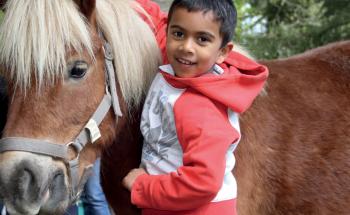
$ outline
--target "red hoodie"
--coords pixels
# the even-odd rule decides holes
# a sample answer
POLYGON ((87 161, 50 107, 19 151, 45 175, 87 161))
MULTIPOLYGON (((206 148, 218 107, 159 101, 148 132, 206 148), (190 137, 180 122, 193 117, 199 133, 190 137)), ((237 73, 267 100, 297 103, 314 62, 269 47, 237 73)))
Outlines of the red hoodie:
MULTIPOLYGON (((267 77, 268 71, 265 67, 235 52, 231 52, 223 64, 216 66, 216 73, 194 78, 179 78, 174 76, 170 65, 160 67, 161 71, 154 80, 148 94, 142 115, 141 130, 145 138, 142 156, 142 166, 150 173, 138 177, 135 182, 131 191, 133 203, 143 209, 143 214, 180 214, 193 215, 197 214, 206 215, 218 214, 223 215, 235 215, 236 183, 231 172, 235 164, 233 152, 240 138, 238 115, 247 109, 261 90, 267 77)), ((153 22, 152 26, 165 58, 166 14, 160 11, 159 6, 148 0, 137 0, 150 15, 153 22)))

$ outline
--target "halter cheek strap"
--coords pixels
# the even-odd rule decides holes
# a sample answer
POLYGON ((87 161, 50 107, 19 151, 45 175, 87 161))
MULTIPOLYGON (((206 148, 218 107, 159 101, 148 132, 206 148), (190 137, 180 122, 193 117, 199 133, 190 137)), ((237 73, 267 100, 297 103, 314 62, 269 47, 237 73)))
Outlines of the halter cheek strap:
POLYGON ((61 159, 69 166, 69 171, 71 182, 71 188, 70 201, 73 202, 78 199, 85 183, 92 172, 92 165, 85 167, 82 177, 79 182, 79 157, 80 153, 88 142, 93 143, 101 137, 99 126, 112 106, 115 116, 121 117, 122 114, 118 99, 115 75, 113 63, 113 53, 109 44, 104 40, 105 67, 106 81, 106 91, 102 100, 94 113, 85 126, 72 142, 62 145, 43 140, 20 137, 7 137, 0 140, 0 153, 7 151, 22 151, 35 153, 49 156, 61 159), (71 147, 77 152, 77 156, 73 160, 69 160, 68 153, 69 146, 71 147))
POLYGON ((122 112, 120 106, 118 97, 117 92, 116 82, 114 66, 113 61, 114 57, 112 49, 110 44, 105 41, 103 47, 105 59, 105 63, 106 83, 106 91, 110 90, 112 100, 112 104, 114 112, 116 116, 122 116, 122 112))

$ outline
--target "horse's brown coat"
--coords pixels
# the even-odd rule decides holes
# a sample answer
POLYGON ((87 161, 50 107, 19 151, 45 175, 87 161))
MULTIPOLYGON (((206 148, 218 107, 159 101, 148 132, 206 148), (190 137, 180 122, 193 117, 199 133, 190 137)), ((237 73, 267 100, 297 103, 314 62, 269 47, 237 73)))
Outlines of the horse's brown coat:
POLYGON ((243 137, 242 143, 238 148, 236 173, 238 181, 239 192, 238 196, 239 210, 241 214, 350 214, 350 188, 350 97, 350 41, 333 44, 307 52, 304 54, 285 59, 261 62, 268 66, 270 70, 270 75, 267 87, 267 96, 260 96, 250 110, 242 117, 241 122, 243 137))

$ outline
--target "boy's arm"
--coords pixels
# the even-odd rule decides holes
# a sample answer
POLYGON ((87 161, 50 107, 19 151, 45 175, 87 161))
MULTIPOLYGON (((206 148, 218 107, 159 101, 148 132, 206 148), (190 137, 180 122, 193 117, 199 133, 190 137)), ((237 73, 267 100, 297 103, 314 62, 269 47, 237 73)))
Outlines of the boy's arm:
POLYGON ((143 9, 147 14, 147 15, 143 14, 142 11, 139 11, 136 9, 140 15, 153 31, 156 37, 156 39, 161 50, 162 56, 164 63, 168 62, 167 61, 166 52, 166 37, 167 17, 167 13, 163 12, 160 7, 159 5, 152 1, 148 0, 136 0, 136 1, 143 9))
POLYGON ((226 164, 226 154, 229 146, 239 138, 238 132, 234 130, 227 120, 227 110, 220 110, 211 102, 191 96, 191 103, 187 105, 188 101, 181 104, 182 110, 175 111, 175 117, 178 136, 183 149, 183 166, 179 167, 176 172, 172 172, 164 175, 149 175, 145 174, 138 177, 134 183, 131 193, 132 197, 132 202, 139 207, 144 208, 148 208, 177 211, 182 210, 191 210, 208 203, 214 199, 222 185, 226 164))

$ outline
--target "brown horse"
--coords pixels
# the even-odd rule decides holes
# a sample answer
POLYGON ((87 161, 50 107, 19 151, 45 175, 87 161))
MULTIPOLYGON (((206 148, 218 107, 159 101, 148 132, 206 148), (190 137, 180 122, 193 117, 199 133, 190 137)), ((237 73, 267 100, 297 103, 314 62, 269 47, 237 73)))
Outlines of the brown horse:
POLYGON ((0 28, 0 53, 1 73, 8 82, 9 104, 7 120, 0 143, 0 197, 11 215, 62 214, 68 205, 78 198, 92 164, 104 146, 112 143, 119 133, 126 132, 124 128, 129 121, 133 121, 134 112, 140 105, 149 84, 157 70, 160 59, 159 49, 152 31, 134 10, 135 5, 125 0, 106 0, 102 1, 88 0, 81 1, 65 0, 56 1, 38 0, 33 1, 9 0, 6 4, 6 13, 0 28))
MULTIPOLYGON (((101 147, 115 142, 103 151, 102 162, 102 176, 105 193, 113 209, 119 214, 126 215, 139 214, 139 210, 130 204, 130 195, 119 183, 128 170, 139 165, 141 141, 138 125, 142 98, 158 62, 157 49, 152 33, 125 2, 121 0, 115 3, 111 0, 99 1, 87 0, 74 2, 70 0, 54 1, 39 0, 33 1, 11 0, 6 7, 7 12, 0 30, 0 60, 4 74, 9 84, 9 111, 3 137, 14 137, 14 146, 0 154, 0 194, 11 214, 60 214, 75 196, 77 190, 73 184, 70 162, 79 159, 79 180, 82 176, 85 168, 94 161, 101 147), (50 149, 56 145, 64 146, 79 137, 82 130, 88 130, 89 140, 95 139, 89 132, 96 131, 96 126, 89 127, 90 118, 104 98, 106 77, 104 70, 104 57, 103 46, 104 40, 99 31, 112 44, 117 77, 117 91, 123 116, 117 118, 111 109, 99 126, 102 137, 93 144, 88 143, 78 155, 79 147, 65 147, 69 156, 49 155, 52 150, 34 151, 23 150, 21 146, 28 144, 31 148, 36 145, 48 144, 50 149)), ((350 184, 349 106, 350 74, 350 40, 323 47, 289 59, 264 62, 270 69, 271 75, 264 95, 257 99, 252 108, 241 119, 243 138, 237 152, 237 168, 235 172, 238 183, 238 211, 242 215, 280 214, 349 214, 350 184)), ((117 106, 112 102, 113 110, 117 106)))

